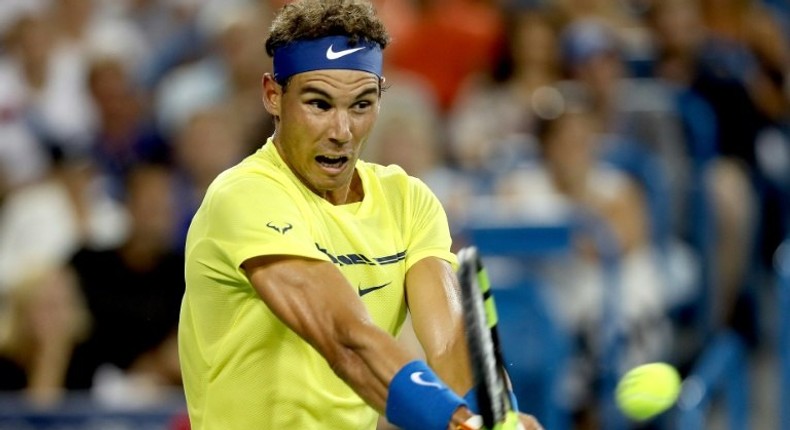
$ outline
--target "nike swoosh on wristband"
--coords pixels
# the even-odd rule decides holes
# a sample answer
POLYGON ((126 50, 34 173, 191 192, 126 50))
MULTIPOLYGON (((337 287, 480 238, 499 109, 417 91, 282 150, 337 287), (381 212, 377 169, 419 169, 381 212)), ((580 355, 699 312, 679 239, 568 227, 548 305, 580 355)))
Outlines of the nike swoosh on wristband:
POLYGON ((423 380, 422 376, 424 372, 419 371, 417 372, 413 372, 410 376, 411 381, 418 385, 429 387, 434 387, 438 389, 443 388, 441 384, 437 382, 423 380))
POLYGON ((335 52, 333 49, 333 45, 330 45, 326 52, 326 58, 330 60, 334 60, 345 56, 350 54, 361 50, 366 48, 364 46, 362 47, 352 48, 340 51, 335 52))
POLYGON ((387 283, 377 286, 362 289, 359 285, 358 288, 358 292, 360 297, 361 297, 369 293, 383 288, 391 284, 391 282, 387 282, 387 283))

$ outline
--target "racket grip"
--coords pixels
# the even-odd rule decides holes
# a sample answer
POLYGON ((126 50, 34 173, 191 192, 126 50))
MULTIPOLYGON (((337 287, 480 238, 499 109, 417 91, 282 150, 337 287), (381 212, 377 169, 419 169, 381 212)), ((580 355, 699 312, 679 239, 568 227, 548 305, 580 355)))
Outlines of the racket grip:
MULTIPOLYGON (((492 430, 524 430, 524 429, 519 420, 518 413, 513 411, 508 411, 504 422, 496 424, 492 430)), ((484 430, 489 430, 483 426, 482 419, 480 415, 475 415, 463 424, 458 426, 456 430, 473 430, 477 429, 484 430)))
POLYGON ((496 424, 493 430, 524 430, 524 428, 520 422, 519 419, 518 413, 514 411, 508 411, 505 417, 505 421, 501 423, 496 424))

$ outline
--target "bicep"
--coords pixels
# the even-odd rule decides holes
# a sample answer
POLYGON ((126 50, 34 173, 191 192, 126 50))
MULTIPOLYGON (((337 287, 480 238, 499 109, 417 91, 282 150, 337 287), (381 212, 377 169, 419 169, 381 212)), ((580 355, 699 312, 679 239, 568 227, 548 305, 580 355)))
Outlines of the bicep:
POLYGON ((371 324, 368 313, 342 274, 329 262, 318 260, 280 256, 250 258, 242 265, 252 285, 265 303, 282 322, 321 352, 331 361, 332 344, 346 344, 353 339, 347 332, 355 327, 371 324))

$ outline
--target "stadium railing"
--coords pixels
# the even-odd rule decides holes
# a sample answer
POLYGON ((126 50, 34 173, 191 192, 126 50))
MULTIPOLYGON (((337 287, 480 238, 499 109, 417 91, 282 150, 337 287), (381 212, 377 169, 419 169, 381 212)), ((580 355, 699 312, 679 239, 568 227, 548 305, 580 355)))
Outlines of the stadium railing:
POLYGON ((0 396, 0 430, 179 430, 178 422, 185 416, 186 406, 180 390, 175 390, 164 395, 158 396, 145 404, 110 404, 86 392, 73 391, 66 394, 63 399, 52 405, 43 406, 30 403, 19 393, 7 393, 0 396))

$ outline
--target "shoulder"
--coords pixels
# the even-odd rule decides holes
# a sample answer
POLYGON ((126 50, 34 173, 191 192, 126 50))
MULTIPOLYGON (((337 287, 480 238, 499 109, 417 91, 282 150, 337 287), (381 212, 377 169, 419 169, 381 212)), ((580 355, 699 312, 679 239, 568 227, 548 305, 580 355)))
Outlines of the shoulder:
POLYGON ((415 185, 415 181, 419 181, 418 179, 408 174, 403 168, 396 164, 384 165, 360 160, 357 165, 358 170, 362 175, 366 175, 369 179, 373 179, 386 189, 399 188, 407 188, 415 185))
POLYGON ((274 163, 268 155, 266 149, 262 148, 239 163, 218 175, 209 187, 206 193, 207 202, 217 198, 223 200, 236 198, 247 199, 252 199, 256 196, 268 194, 276 190, 283 190, 293 186, 293 180, 274 163))
POLYGON ((603 164, 590 176, 590 188, 596 192, 598 196, 610 205, 616 205, 620 204, 631 205, 642 205, 643 195, 642 189, 639 185, 632 177, 616 168, 603 164))
POLYGON ((397 165, 389 165, 385 166, 373 163, 362 162, 358 164, 360 175, 366 175, 367 179, 363 180, 366 184, 366 193, 370 194, 374 200, 382 199, 387 201, 389 207, 405 209, 435 204, 439 205, 437 196, 424 181, 407 173, 404 169, 397 165))

